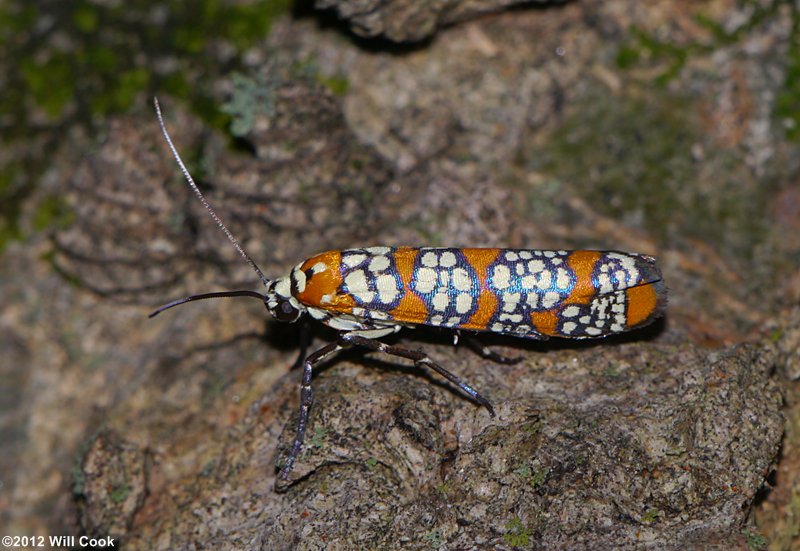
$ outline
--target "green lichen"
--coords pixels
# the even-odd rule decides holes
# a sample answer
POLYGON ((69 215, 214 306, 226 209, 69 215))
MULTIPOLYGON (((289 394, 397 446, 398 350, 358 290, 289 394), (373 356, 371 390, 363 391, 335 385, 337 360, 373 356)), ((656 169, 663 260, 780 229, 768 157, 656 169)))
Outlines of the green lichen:
POLYGON ((83 464, 86 456, 94 442, 103 430, 99 428, 82 442, 78 446, 73 458, 71 469, 72 481, 72 492, 74 496, 82 496, 85 490, 86 478, 83 468, 83 464))
POLYGON ((541 431, 542 423, 541 419, 537 419, 526 423, 522 425, 522 430, 526 432, 528 435, 533 436, 537 435, 541 431))
POLYGON ((42 231, 49 228, 58 229, 63 229, 69 226, 73 221, 75 217, 74 213, 69 208, 67 204, 62 197, 56 196, 49 196, 39 203, 33 217, 33 227, 38 231, 42 231))
POLYGON ((317 448, 321 448, 323 445, 323 440, 330 431, 330 429, 324 428, 316 428, 313 436, 311 440, 312 445, 317 448))
POLYGON ((338 75, 328 76, 320 75, 318 77, 318 81, 335 95, 338 96, 344 96, 349 89, 350 84, 348 79, 343 75, 338 75))
POLYGON ((533 488, 537 488, 541 486, 545 482, 550 471, 549 468, 543 467, 532 473, 529 479, 529 483, 533 488))
POLYGON ((507 532, 502 536, 507 545, 517 548, 522 548, 529 547, 531 542, 531 530, 523 524, 522 520, 518 517, 514 517, 506 523, 505 528, 507 532))
POLYGON ((71 467, 72 483, 72 491, 73 495, 78 496, 83 495, 86 482, 86 478, 82 468, 82 456, 74 461, 71 467))
POLYGON ((423 537, 430 544, 433 549, 438 549, 444 545, 445 541, 440 532, 436 530, 431 530, 433 531, 426 532, 423 537))
POLYGON ((535 489, 543 485, 547 478, 550 472, 550 469, 546 467, 541 467, 537 469, 534 469, 527 464, 522 464, 514 471, 518 476, 527 481, 530 486, 535 489))
POLYGON ((212 459, 207 461, 199 473, 201 477, 208 477, 212 475, 214 470, 216 466, 216 460, 212 459))
POLYGON ((110 498, 113 503, 118 504, 122 503, 130 495, 131 487, 127 484, 123 484, 113 487, 109 495, 110 498))
POLYGON ((790 38, 789 47, 785 57, 786 61, 785 75, 783 85, 777 95, 775 105, 775 115, 783 124, 787 137, 793 140, 800 140, 800 15, 798 7, 792 4, 792 32, 790 38))
POLYGON ((719 49, 742 41, 754 30, 778 18, 784 18, 788 10, 791 23, 791 31, 788 40, 788 50, 785 56, 786 61, 784 82, 777 92, 773 113, 785 130, 787 138, 794 140, 800 139, 800 7, 795 3, 784 0, 773 0, 766 2, 759 0, 741 0, 740 11, 749 15, 733 29, 700 12, 692 17, 698 25, 708 31, 711 39, 693 40, 680 43, 667 39, 661 39, 652 34, 635 27, 631 27, 629 39, 618 49, 616 63, 620 69, 631 69, 643 65, 657 69, 656 84, 665 85, 676 78, 691 57, 710 54, 719 49))
POLYGON ((620 377, 621 373, 618 366, 614 364, 610 364, 605 368, 604 373, 605 376, 612 379, 620 377))
POLYGON ((574 103, 574 109, 528 164, 557 178, 603 214, 629 225, 644 227, 651 235, 665 241, 677 234, 710 242, 744 257, 751 253, 754 245, 764 238, 766 225, 763 214, 772 184, 767 180, 756 182, 736 152, 709 144, 707 156, 703 163, 696 162, 695 148, 708 142, 697 114, 702 109, 701 99, 668 91, 649 90, 646 98, 636 94, 618 96, 596 88, 574 103))
POLYGON ((741 41, 747 34, 770 19, 781 15, 780 8, 788 3, 784 0, 773 0, 768 3, 757 0, 744 0, 740 2, 742 11, 749 13, 747 19, 731 30, 725 25, 702 13, 697 13, 692 16, 697 25, 707 30, 712 39, 692 40, 680 42, 660 38, 635 26, 630 29, 630 37, 618 50, 616 60, 617 66, 622 69, 630 69, 645 62, 660 68, 655 80, 659 84, 664 85, 677 76, 690 57, 710 53, 720 48, 741 41))
POLYGON ((658 517, 662 514, 660 510, 653 508, 645 512, 642 516, 641 521, 646 524, 651 524, 656 521, 658 517))
POLYGON ((800 536, 800 494, 797 490, 793 490, 788 509, 788 515, 790 530, 789 532, 793 538, 800 536))
POLYGON ((746 544, 749 549, 753 551, 760 551, 766 549, 769 543, 768 539, 757 532, 755 532, 748 530, 743 530, 742 533, 745 539, 746 544))
POLYGON ((639 64, 645 58, 654 60, 659 64, 660 70, 655 79, 656 84, 664 86, 677 76, 691 54, 697 53, 702 47, 696 44, 688 44, 680 45, 665 41, 661 41, 651 35, 635 27, 631 29, 631 39, 618 50, 616 61, 618 67, 622 69, 629 69, 639 64))
POLYGON ((110 115, 127 112, 146 104, 142 99, 158 94, 179 96, 210 126, 222 128, 227 124, 228 116, 220 110, 210 85, 231 70, 241 66, 243 53, 265 37, 275 19, 291 9, 292 0, 256 0, 245 3, 208 0, 193 2, 164 1, 155 6, 148 0, 134 0, 122 3, 99 3, 92 0, 46 0, 39 2, 11 0, 0 5, 0 69, 4 76, 4 90, 0 97, 0 141, 24 153, 11 156, 0 169, 0 251, 10 240, 24 237, 20 228, 21 205, 31 196, 54 151, 74 127, 83 127, 87 135, 95 135, 110 115), (233 53, 222 63, 216 54, 223 44, 233 53))
POLYGON ((223 112, 231 116, 230 132, 235 136, 242 137, 249 133, 253 126, 258 115, 269 117, 273 116, 275 111, 275 90, 277 86, 277 81, 267 79, 262 75, 252 78, 239 73, 233 73, 232 78, 234 90, 230 98, 221 108, 223 112))

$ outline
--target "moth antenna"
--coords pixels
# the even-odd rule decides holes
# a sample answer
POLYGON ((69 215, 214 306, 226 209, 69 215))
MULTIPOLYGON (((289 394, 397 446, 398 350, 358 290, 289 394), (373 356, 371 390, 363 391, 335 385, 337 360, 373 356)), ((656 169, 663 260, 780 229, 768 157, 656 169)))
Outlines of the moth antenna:
POLYGON ((269 287, 270 281, 251 257, 247 253, 219 217, 211 206, 195 183, 191 175, 182 160, 170 137, 165 125, 158 100, 155 96, 154 103, 155 109, 162 132, 168 145, 184 176, 195 194, 213 219, 222 230, 242 257, 246 260, 258 275, 265 286, 269 287))
POLYGON ((223 298, 243 296, 257 298, 263 301, 267 300, 267 295, 247 290, 241 290, 237 291, 231 291, 207 293, 193 295, 173 301, 160 307, 148 315, 149 318, 152 318, 164 311, 182 304, 189 302, 214 298, 223 298))

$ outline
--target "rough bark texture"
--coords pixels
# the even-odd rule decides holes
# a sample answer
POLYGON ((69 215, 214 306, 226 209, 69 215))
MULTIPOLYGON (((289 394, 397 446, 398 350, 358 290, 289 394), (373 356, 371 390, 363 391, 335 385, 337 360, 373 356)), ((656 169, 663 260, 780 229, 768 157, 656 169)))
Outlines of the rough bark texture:
MULTIPOLYGON (((82 533, 120 537, 128 549, 515 548, 761 548, 787 549, 797 542, 798 449, 800 297, 800 156, 774 109, 788 70, 783 56, 792 35, 788 6, 748 24, 754 9, 732 1, 646 3, 618 0, 514 11, 450 27, 425 47, 404 53, 368 50, 307 18, 284 17, 248 59, 253 86, 228 89, 243 119, 236 150, 172 98, 161 98, 172 136, 218 212, 269 276, 283 275, 297 262, 324 249, 379 244, 621 249, 659 257, 671 294, 666 320, 637 333, 598 342, 532 342, 492 336, 484 342, 524 361, 514 366, 492 365, 437 331, 403 332, 397 340, 424 350, 490 398, 499 413, 494 419, 437 377, 380 355, 343 354, 318 370, 308 438, 289 481, 276 484, 275 473, 295 433, 300 373, 287 371, 296 356, 297 327, 266 322, 263 304, 245 300, 199 302, 147 321, 146 313, 162 301, 194 292, 257 287, 256 279, 184 186, 149 110, 112 120, 95 146, 77 139, 56 157, 43 185, 65 197, 75 215, 69 228, 10 247, 0 263, 1 316, 0 523, 12 534, 82 533), (691 16, 701 15, 736 33, 724 41, 691 16), (688 52, 680 64, 667 55, 682 47, 688 52)), ((329 330, 315 328, 317 346, 333 338, 329 330)), ((441 19, 429 14, 419 29, 434 29, 441 19)))
POLYGON ((407 0, 314 0, 317 8, 334 10, 338 16, 346 22, 355 34, 366 37, 382 37, 394 42, 414 42, 429 38, 435 34, 440 27, 467 20, 486 14, 497 12, 512 6, 524 4, 554 4, 548 0, 407 0))

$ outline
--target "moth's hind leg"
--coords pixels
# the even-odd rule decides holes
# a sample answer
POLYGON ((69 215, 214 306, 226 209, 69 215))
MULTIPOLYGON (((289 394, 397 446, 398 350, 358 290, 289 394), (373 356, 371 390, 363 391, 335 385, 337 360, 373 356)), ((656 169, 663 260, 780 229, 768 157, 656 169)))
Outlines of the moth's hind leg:
POLYGON ((421 351, 399 346, 389 345, 371 338, 367 338, 359 335, 346 333, 339 336, 339 342, 343 345, 359 346, 369 350, 382 352, 387 354, 412 360, 416 366, 426 366, 432 369, 460 388, 476 402, 484 407, 494 416, 494 409, 491 403, 468 384, 433 360, 421 351))
POLYGON ((523 357, 519 356, 506 356, 498 353, 485 346, 472 336, 466 336, 463 340, 472 350, 482 357, 499 364, 508 365, 512 365, 522 361, 523 357))

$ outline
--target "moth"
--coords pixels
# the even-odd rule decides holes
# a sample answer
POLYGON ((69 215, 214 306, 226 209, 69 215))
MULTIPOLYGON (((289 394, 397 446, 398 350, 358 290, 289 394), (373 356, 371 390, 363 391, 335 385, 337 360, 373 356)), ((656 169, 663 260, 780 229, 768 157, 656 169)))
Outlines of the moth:
MULTIPOLYGON (((222 297, 251 297, 261 300, 275 320, 292 323, 306 315, 338 331, 337 339, 301 359, 303 368, 300 407, 296 435, 278 477, 287 479, 301 450, 313 402, 312 375, 316 365, 345 348, 358 347, 410 359, 418 366, 433 369, 494 415, 493 405, 470 385, 418 350, 384 343, 378 339, 420 325, 446 328, 457 332, 488 332, 530 339, 557 337, 573 339, 600 338, 645 326, 663 314, 668 293, 656 260, 648 255, 615 251, 373 246, 324 252, 298 263, 287 275, 269 280, 214 211, 193 180, 168 134, 157 98, 155 110, 166 141, 189 186, 234 247, 256 273, 265 287, 263 292, 243 290, 202 293, 175 300, 150 313, 150 317, 187 302, 222 297)), ((510 363, 519 359, 506 358, 478 345, 478 352, 495 361, 510 363)))

